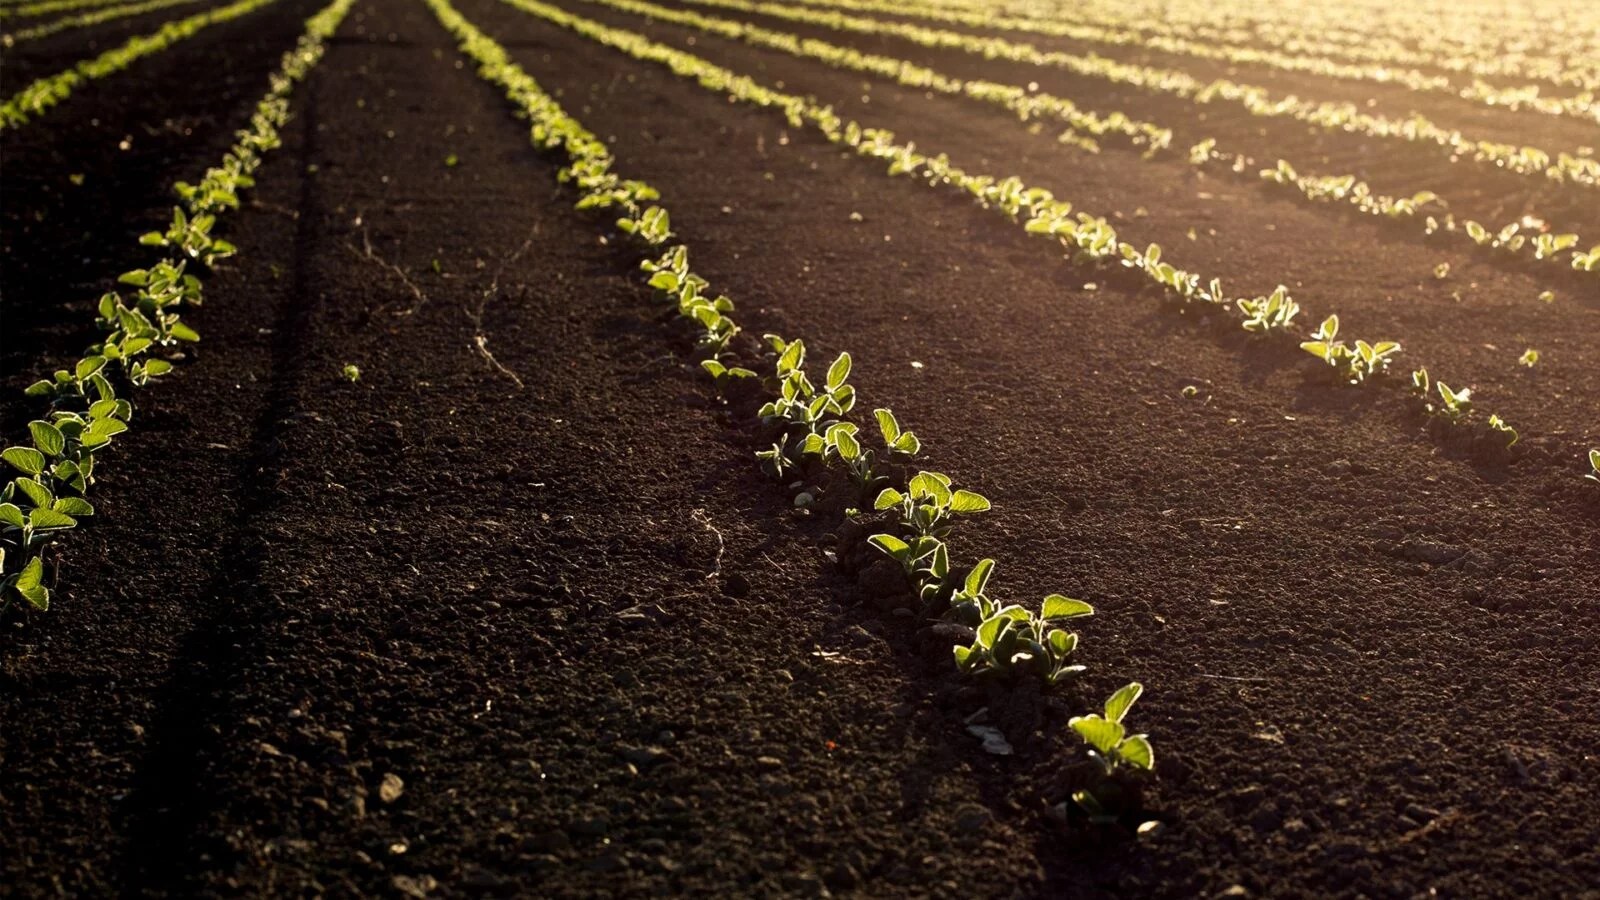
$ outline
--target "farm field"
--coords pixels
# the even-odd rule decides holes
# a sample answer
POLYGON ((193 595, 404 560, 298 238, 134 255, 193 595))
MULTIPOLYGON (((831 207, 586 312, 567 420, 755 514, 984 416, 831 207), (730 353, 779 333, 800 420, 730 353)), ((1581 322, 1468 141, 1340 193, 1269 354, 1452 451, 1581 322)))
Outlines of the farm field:
POLYGON ((1549 3, 1212 4, 1175 0, 0 0, 0 894, 7 896, 1600 898, 1600 78, 1600 8, 1549 3))

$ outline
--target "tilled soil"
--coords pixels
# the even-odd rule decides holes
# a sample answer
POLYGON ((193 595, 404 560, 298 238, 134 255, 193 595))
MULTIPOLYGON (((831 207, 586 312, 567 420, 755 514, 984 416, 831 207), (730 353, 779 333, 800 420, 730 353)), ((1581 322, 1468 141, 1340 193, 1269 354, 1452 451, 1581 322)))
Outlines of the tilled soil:
MULTIPOLYGON (((145 392, 132 430, 104 461, 95 521, 62 543, 56 609, 6 626, 0 706, 0 857, 16 894, 540 896, 1202 896, 1589 897, 1600 875, 1592 828, 1600 771, 1599 504, 1573 485, 1571 450, 1594 438, 1587 304, 1529 305, 1542 279, 1243 188, 1192 250, 1231 282, 1268 282, 1291 259, 1322 279, 1344 271, 1329 254, 1380 254, 1305 301, 1394 334, 1437 371, 1468 371, 1535 448, 1504 458, 1431 434, 1399 394, 1330 386, 1290 350, 1262 350, 1229 329, 1173 316, 1111 274, 1069 268, 1049 246, 957 196, 894 178, 782 122, 489 0, 459 5, 617 153, 619 172, 657 185, 699 270, 736 299, 745 328, 806 338, 815 360, 851 350, 863 406, 891 405, 927 445, 924 463, 991 497, 996 510, 962 524, 956 554, 998 559, 998 592, 1025 603, 1056 590, 1089 600, 1081 684, 1047 697, 967 686, 897 598, 848 566, 837 518, 802 513, 754 466, 752 409, 710 393, 685 335, 638 281, 637 254, 555 182, 556 169, 420 3, 361 3, 294 100, 296 118, 226 233, 242 250, 208 285, 208 304, 189 314, 206 339, 175 376, 145 392), (1132 721, 1154 739, 1160 767, 1148 803, 1164 828, 1135 842, 1062 831, 1042 813, 1076 747, 1065 721, 1132 677, 1148 686, 1132 721), (1423 275, 1445 258, 1483 286, 1458 305, 1424 292, 1401 308, 1361 296, 1423 275), (1016 754, 986 755, 964 726, 975 714, 1003 729, 1016 754), (1521 376, 1511 366, 1527 331, 1551 363, 1521 376), (1242 250, 1250 224, 1276 223, 1271 245, 1242 250)), ((85 159, 85 186, 127 176, 128 204, 102 221, 50 207, 100 251, 64 284, 11 260, 52 246, 29 212, 49 192, 11 193, 21 171, 64 178, 46 132, 7 134, 4 282, 7 384, 36 377, 35 338, 54 360, 87 341, 87 304, 164 217, 160 194, 217 156, 311 6, 279 4, 259 17, 256 85, 210 100, 184 140, 85 159)), ((1085 158, 966 102, 933 98, 699 35, 694 50, 743 72, 814 93, 978 170, 1019 174, 1177 249, 1185 225, 1149 198, 1193 194, 1192 173, 1116 150, 1085 158)), ((176 106, 181 67, 170 52, 123 74, 176 106)), ((118 105, 76 96, 44 122, 65 134, 118 105)), ((568 8, 682 45, 689 34, 574 2, 568 8)), ((31 413, 10 391, 3 407, 13 434, 31 413)), ((199 36, 191 51, 227 53, 231 38, 199 36)))

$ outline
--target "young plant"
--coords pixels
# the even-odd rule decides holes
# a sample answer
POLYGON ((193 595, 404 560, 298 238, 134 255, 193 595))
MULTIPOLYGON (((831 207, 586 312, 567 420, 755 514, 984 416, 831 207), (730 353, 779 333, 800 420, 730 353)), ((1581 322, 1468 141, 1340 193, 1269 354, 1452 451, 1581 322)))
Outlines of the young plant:
POLYGON ((876 510, 898 509, 901 523, 917 535, 945 538, 952 526, 954 516, 986 511, 991 508, 990 501, 975 492, 951 489, 951 479, 937 472, 921 472, 909 480, 907 491, 903 493, 895 488, 886 488, 878 496, 874 504, 876 510))
POLYGON ((1591 467, 1591 472, 1586 475, 1586 479, 1600 483, 1600 449, 1591 449, 1588 454, 1588 460, 1591 467))
POLYGON ((1337 338, 1339 330, 1339 320, 1337 315, 1331 315, 1321 323, 1311 340, 1300 343, 1300 347, 1337 369, 1341 369, 1351 384, 1360 384, 1373 375, 1386 370, 1393 356, 1401 350, 1401 344, 1391 341, 1382 341, 1372 344, 1357 339, 1353 348, 1337 338))
POLYGON ((1440 405, 1436 410, 1442 415, 1453 423, 1458 424, 1469 417, 1472 407, 1471 388, 1463 388, 1458 391, 1452 390, 1443 381, 1438 381, 1434 384, 1440 399, 1440 405))
POLYGON ((1092 615, 1094 610, 1089 604, 1057 594, 1045 597, 1039 615, 1019 605, 1001 606, 983 593, 994 566, 993 560, 985 559, 974 568, 952 600, 954 614, 970 620, 976 612, 976 634, 972 645, 953 647, 954 660, 961 671, 972 674, 991 674, 1003 678, 1032 673, 1051 685, 1084 670, 1084 666, 1071 664, 1070 658, 1078 643, 1078 635, 1058 626, 1069 619, 1092 615))
POLYGON ((1270 296, 1251 299, 1239 299, 1237 303, 1240 309, 1246 316, 1243 326, 1245 330, 1255 333, 1268 333, 1275 330, 1287 331, 1290 324, 1301 308, 1289 295, 1286 287, 1280 284, 1270 296))
POLYGON ((1538 350, 1529 347, 1520 357, 1518 361, 1520 364, 1530 368, 1534 367, 1540 361, 1540 354, 1538 350))
POLYGON ((1072 800, 1089 815, 1090 821, 1099 824, 1114 823, 1117 819, 1115 798, 1121 795, 1111 786, 1129 771, 1152 771, 1154 764, 1154 752, 1148 737, 1143 734, 1129 735, 1123 721, 1130 708, 1143 692, 1142 684, 1133 682, 1116 691, 1105 703, 1104 715, 1092 714, 1069 719, 1069 725, 1089 747, 1088 756, 1097 764, 1099 777, 1097 783, 1074 792, 1072 800))
POLYGON ((936 594, 949 572, 948 551, 946 544, 938 538, 925 535, 917 535, 907 541, 890 534, 874 534, 868 538, 870 544, 900 564, 904 572, 915 588, 920 598, 927 599, 936 594))
MULTIPOLYGON (((768 423, 783 424, 788 432, 800 432, 807 437, 825 435, 827 426, 851 410, 855 401, 855 389, 846 382, 851 366, 849 353, 843 353, 830 365, 823 388, 819 390, 804 372, 805 346, 802 340, 788 341, 770 333, 766 338, 778 354, 776 373, 779 384, 779 397, 761 406, 759 416, 768 423)), ((806 448, 803 443, 799 449, 805 453, 806 448)))
POLYGON ((1510 439, 1506 445, 1508 449, 1516 444, 1519 439, 1519 435, 1517 431, 1507 423, 1497 414, 1491 414, 1488 420, 1488 425, 1492 430, 1509 435, 1510 439))
MULTIPOLYGON (((886 479, 878 469, 876 452, 861 443, 858 426, 847 422, 836 422, 828 426, 823 435, 807 435, 803 452, 820 455, 824 460, 838 459, 864 494, 886 479)), ((920 450, 920 442, 913 433, 901 429, 892 412, 887 409, 878 409, 874 412, 884 444, 886 455, 910 458, 920 450)))
POLYGON ((0 613, 9 607, 15 598, 19 598, 30 606, 40 611, 45 611, 49 609, 50 591, 43 583, 44 572, 42 557, 34 556, 16 571, 7 573, 5 567, 7 557, 5 547, 0 547, 0 613))

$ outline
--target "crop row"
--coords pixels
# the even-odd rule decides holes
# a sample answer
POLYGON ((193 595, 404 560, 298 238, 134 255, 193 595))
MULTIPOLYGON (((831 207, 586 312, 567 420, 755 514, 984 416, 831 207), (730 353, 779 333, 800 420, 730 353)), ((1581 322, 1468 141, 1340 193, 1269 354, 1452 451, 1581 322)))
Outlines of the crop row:
POLYGON ((1275 97, 1264 87, 1222 79, 1206 82, 1179 71, 1057 51, 1044 52, 1029 44, 910 24, 752 0, 683 0, 688 3, 765 15, 841 31, 900 38, 928 48, 958 50, 988 59, 1001 59, 1034 67, 1060 69, 1079 76, 1114 82, 1203 104, 1221 100, 1239 104, 1254 116, 1272 118, 1286 117, 1325 129, 1439 147, 1449 161, 1471 160, 1527 176, 1538 176, 1591 188, 1600 186, 1600 160, 1563 151, 1553 155, 1543 149, 1470 138, 1456 130, 1446 129, 1415 112, 1403 119, 1366 112, 1355 103, 1315 102, 1293 96, 1275 97))
MULTIPOLYGON (((870 544, 900 563, 926 609, 941 604, 950 618, 973 626, 972 644, 953 648, 954 663, 965 673, 1003 679, 1034 676, 1053 684, 1084 669, 1072 660, 1079 638, 1065 627, 1070 620, 1094 613, 1089 604, 1060 595, 1046 596, 1037 612, 1019 604, 1004 604, 991 597, 994 562, 988 559, 963 569, 952 564, 947 540, 957 518, 990 509, 987 500, 972 492, 953 488, 949 477, 929 471, 909 476, 899 487, 889 485, 897 467, 881 465, 881 459, 914 457, 921 444, 887 409, 875 410, 872 422, 883 442, 882 457, 867 447, 861 426, 849 420, 858 398, 848 381, 853 360, 844 352, 829 365, 824 378, 814 381, 807 372, 805 343, 767 335, 774 376, 765 386, 772 392, 757 414, 765 427, 779 435, 774 450, 760 455, 779 478, 796 466, 832 467, 881 513, 892 513, 889 530, 871 537, 870 544)), ((581 191, 578 208, 612 211, 618 228, 641 244, 649 284, 701 332, 702 369, 723 388, 731 382, 761 382, 755 370, 730 364, 729 338, 738 331, 730 299, 713 295, 709 281, 691 269, 686 245, 671 245, 670 217, 654 187, 614 173, 614 159, 606 145, 566 112, 493 41, 454 10, 447 0, 425 0, 459 41, 462 51, 479 64, 479 76, 502 88, 517 110, 532 120, 532 142, 541 149, 561 151, 567 164, 558 177, 581 191)), ((1154 751, 1145 734, 1128 734, 1123 719, 1144 688, 1135 682, 1115 692, 1100 712, 1072 718, 1070 726, 1085 742, 1095 775, 1073 794, 1079 815, 1109 823, 1132 811, 1120 805, 1127 773, 1152 770, 1154 751)))
POLYGON ((127 4, 130 0, 34 0, 34 2, 22 2, 0 6, 0 19, 37 16, 81 9, 127 4))
POLYGON ((356 0, 336 0, 311 18, 296 46, 287 53, 233 147, 195 184, 177 183, 178 198, 169 228, 142 236, 141 244, 164 248, 164 257, 150 266, 123 273, 117 281, 122 287, 106 293, 98 300, 96 324, 104 336, 77 361, 27 388, 28 395, 48 402, 46 414, 29 424, 31 444, 7 447, 0 456, 17 474, 0 489, 0 611, 19 600, 40 611, 49 608, 50 591, 44 582, 44 552, 49 543, 95 511, 86 497, 94 481, 99 454, 128 429, 135 408, 118 387, 139 387, 173 370, 171 363, 152 354, 181 342, 196 342, 200 336, 180 318, 180 308, 201 303, 203 284, 193 269, 210 268, 236 250, 213 233, 220 214, 239 206, 239 191, 250 186, 265 154, 280 145, 279 131, 289 118, 288 96, 323 56, 326 44, 356 0))
POLYGON ((1538 85, 1500 87, 1475 79, 1468 85, 1459 85, 1446 76, 1430 74, 1389 61, 1369 63, 1340 62, 1301 51, 1287 51, 1165 36, 1148 37, 1123 29, 1045 19, 1007 16, 988 12, 954 10, 914 0, 807 0, 811 5, 849 10, 855 12, 900 15, 976 28, 1027 33, 1223 62, 1232 65, 1251 65, 1336 79, 1399 85, 1416 92, 1444 94, 1495 108, 1528 109, 1547 115, 1572 117, 1600 123, 1600 107, 1591 93, 1562 97, 1542 96, 1538 85))
POLYGON ((1138 46, 1166 52, 1226 59, 1209 51, 1266 53, 1292 60, 1347 60, 1371 69, 1409 67, 1441 69, 1478 79, 1501 78, 1539 81, 1590 91, 1600 88, 1600 67, 1542 47, 1527 47, 1508 53, 1498 47, 1430 42, 1431 50, 1419 49, 1386 33, 1342 32, 1335 29, 1273 26, 1232 28, 1218 25, 1210 16, 1188 24, 1164 15, 1128 16, 1125 7, 1109 9, 1087 4, 948 3, 943 0, 926 0, 904 5, 877 0, 802 0, 810 5, 899 14, 999 30, 1021 31, 1122 46, 1138 46), (1251 47, 1261 42, 1275 50, 1251 47))
POLYGON ((989 102, 1015 114, 1020 120, 1048 117, 1064 122, 1069 129, 1058 140, 1098 153, 1098 138, 1114 134, 1151 154, 1169 148, 1173 138, 1172 130, 1115 111, 1104 115, 1082 109, 1072 100, 1018 86, 982 80, 963 80, 902 59, 869 53, 754 25, 636 0, 588 0, 615 9, 694 28, 726 38, 744 41, 754 46, 781 51, 797 57, 819 60, 830 66, 890 78, 905 86, 989 102))
MULTIPOLYGON (((1331 7, 1287 6, 1279 9, 1264 4, 1248 11, 1199 2, 1089 2, 1005 2, 1003 8, 1024 10, 1028 16, 1115 25, 1131 29, 1237 43, 1255 41, 1293 51, 1301 43, 1383 51, 1401 47, 1420 57, 1419 64, 1448 68, 1456 60, 1479 61, 1492 67, 1497 57, 1515 64, 1524 61, 1556 71, 1580 68, 1594 73, 1600 38, 1592 29, 1550 26, 1568 17, 1570 10, 1556 0, 1542 10, 1521 6, 1517 15, 1506 15, 1503 8, 1475 9, 1469 4, 1449 3, 1447 9, 1416 4, 1363 9, 1346 3, 1331 7)), ((989 8, 989 2, 935 0, 942 5, 989 8)))
POLYGON ((164 50, 212 25, 236 19, 278 1, 274 0, 238 0, 230 5, 209 9, 178 21, 165 23, 157 31, 131 38, 119 46, 61 72, 36 80, 0 105, 0 131, 17 127, 41 115, 70 96, 75 89, 95 80, 118 72, 140 59, 164 50))
MULTIPOLYGON (((902 85, 992 103, 1025 120, 1049 116, 1070 126, 1057 140, 1097 153, 1100 145, 1088 135, 1120 134, 1136 147, 1145 147, 1147 157, 1170 146, 1173 131, 1159 124, 1113 112, 1103 116, 1081 109, 1073 100, 1015 85, 975 80, 965 81, 905 60, 861 51, 754 25, 639 0, 587 0, 614 9, 693 28, 760 47, 820 61, 830 66, 892 78, 902 85)), ((1467 219, 1458 227, 1453 215, 1444 213, 1449 201, 1430 190, 1402 198, 1378 194, 1353 175, 1300 175, 1288 161, 1280 159, 1275 167, 1259 171, 1260 178, 1296 189, 1302 199, 1314 203, 1342 202, 1364 213, 1393 220, 1422 217, 1426 234, 1454 235, 1500 253, 1567 265, 1576 271, 1600 273, 1600 246, 1583 251, 1578 234, 1525 232, 1518 221, 1493 230, 1467 219), (1426 213, 1438 211, 1443 221, 1426 213)), ((1223 163, 1223 168, 1248 175, 1251 161, 1243 155, 1218 149, 1215 140, 1205 140, 1189 150, 1189 160, 1196 165, 1223 163)))
POLYGON ((4 46, 12 46, 19 42, 37 39, 68 30, 95 25, 108 21, 202 1, 198 0, 144 0, 144 2, 125 3, 108 8, 53 20, 44 24, 7 33, 0 40, 4 46))
MULTIPOLYGON (((1283 286, 1263 297, 1229 299, 1218 279, 1182 270, 1162 258, 1162 249, 1153 243, 1142 250, 1123 240, 1105 218, 1073 210, 1073 205, 1042 188, 1029 187, 1019 179, 972 174, 953 165, 946 154, 930 155, 909 144, 897 144, 891 132, 844 121, 829 106, 769 88, 694 55, 652 41, 636 33, 595 22, 535 0, 503 0, 513 6, 641 60, 657 63, 707 90, 760 107, 780 110, 793 128, 811 127, 831 142, 888 163, 888 175, 908 176, 930 187, 955 187, 1034 234, 1057 240, 1076 263, 1103 266, 1117 263, 1134 270, 1142 284, 1154 286, 1180 310, 1201 303, 1223 315, 1234 315, 1247 332, 1291 340, 1350 384, 1364 384, 1386 372, 1402 350, 1397 341, 1341 338, 1339 316, 1329 314, 1305 340, 1294 336, 1294 321, 1303 310, 1283 286)), ((1466 426, 1480 422, 1469 389, 1452 389, 1419 367, 1408 382, 1421 410, 1455 425, 1466 426)), ((1508 445, 1517 442, 1517 432, 1499 416, 1490 414, 1485 424, 1491 433, 1503 435, 1508 445)))

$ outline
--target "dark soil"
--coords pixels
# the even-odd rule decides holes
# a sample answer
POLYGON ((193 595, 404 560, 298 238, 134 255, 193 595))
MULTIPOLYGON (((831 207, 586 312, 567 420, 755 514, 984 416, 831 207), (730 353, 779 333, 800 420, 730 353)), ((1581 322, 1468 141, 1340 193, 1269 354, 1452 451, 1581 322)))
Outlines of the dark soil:
MULTIPOLYGON (((995 501, 954 538, 961 559, 997 558, 999 593, 1026 603, 1054 590, 1088 599, 1081 684, 1048 694, 975 687, 953 677, 945 648, 861 562, 837 515, 803 514, 753 463, 758 436, 748 403, 718 401, 696 367, 690 340, 639 283, 636 253, 554 181, 557 169, 420 3, 361 3, 294 100, 296 118, 225 233, 242 247, 190 315, 206 339, 171 378, 143 392, 133 429, 104 461, 94 522, 61 543, 57 605, 48 615, 7 619, 0 649, 0 878, 16 896, 973 896, 1588 897, 1600 879, 1593 828, 1600 777, 1600 505, 1576 475, 1574 451, 1595 442, 1594 302, 1536 303, 1542 274, 1493 264, 1229 182, 1204 188, 1233 201, 1201 205, 1188 169, 1118 151, 1078 156, 978 106, 906 92, 820 67, 698 36, 695 51, 887 126, 976 170, 1023 175, 1240 284, 1271 284, 1293 260, 1297 297, 1364 333, 1388 328, 1435 371, 1460 372, 1525 432, 1530 451, 1499 458, 1431 433, 1398 392, 1328 386, 1292 348, 1264 352, 1230 329, 1173 316, 1112 273, 1068 268, 1048 246, 960 197, 894 178, 784 123, 493 2, 459 5, 617 152, 619 172, 657 185, 700 271, 736 299, 745 329, 806 338, 815 360, 851 350, 863 407, 890 405, 925 441, 925 462, 995 501), (1146 803, 1163 830, 1140 840, 1059 827, 1046 813, 1079 753, 1065 721, 1134 677, 1148 686, 1131 722, 1152 735, 1160 763, 1146 803), (1442 259, 1480 288, 1456 302, 1412 287, 1442 259), (964 727, 983 708, 1017 753, 989 756, 964 727), (1524 343, 1547 354, 1535 371, 1514 369, 1524 343)), ((209 166, 310 11, 285 0, 229 38, 218 26, 182 53, 240 53, 233 99, 189 95, 177 50, 107 83, 143 90, 82 96, 5 139, 4 383, 14 388, 91 339, 86 310, 160 220, 166 187, 209 166), (126 152, 68 156, 97 200, 60 200, 68 139, 114 111, 125 132, 190 103, 196 126, 126 152)), ((31 414, 8 388, 8 435, 31 414)))

